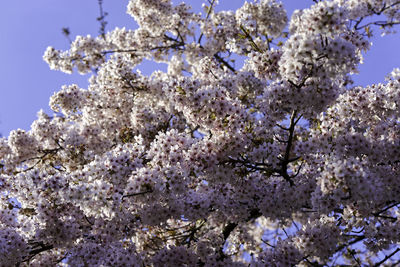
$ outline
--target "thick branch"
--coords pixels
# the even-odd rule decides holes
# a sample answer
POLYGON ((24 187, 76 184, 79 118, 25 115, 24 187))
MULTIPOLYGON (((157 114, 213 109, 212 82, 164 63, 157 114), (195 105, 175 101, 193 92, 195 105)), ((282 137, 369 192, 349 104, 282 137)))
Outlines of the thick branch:
POLYGON ((19 265, 24 262, 28 262, 32 259, 37 255, 43 252, 53 249, 54 247, 53 245, 49 245, 45 244, 42 242, 31 242, 30 245, 32 245, 32 249, 30 250, 29 255, 25 257, 22 261, 23 262, 18 263, 17 266, 21 266, 19 265))
POLYGON ((286 145, 285 152, 283 156, 284 157, 280 159, 281 163, 280 161, 281 168, 275 170, 278 174, 282 176, 285 180, 289 182, 290 186, 294 185, 292 178, 298 175, 298 171, 294 176, 290 176, 288 173, 288 164, 299 159, 301 157, 290 158, 290 153, 292 148, 294 136, 294 132, 296 124, 297 124, 301 117, 300 115, 296 120, 297 112, 298 111, 293 111, 290 120, 290 125, 288 129, 289 135, 288 139, 285 141, 286 145))
MULTIPOLYGON (((227 257, 226 256, 223 251, 223 248, 226 241, 229 237, 230 235, 235 229, 238 225, 238 223, 230 222, 228 222, 228 223, 224 228, 222 232, 224 242, 223 243, 219 250, 219 253, 218 260, 222 260, 227 257)), ((258 209, 254 209, 252 210, 251 210, 249 218, 245 221, 248 222, 261 216, 262 215, 258 209)))

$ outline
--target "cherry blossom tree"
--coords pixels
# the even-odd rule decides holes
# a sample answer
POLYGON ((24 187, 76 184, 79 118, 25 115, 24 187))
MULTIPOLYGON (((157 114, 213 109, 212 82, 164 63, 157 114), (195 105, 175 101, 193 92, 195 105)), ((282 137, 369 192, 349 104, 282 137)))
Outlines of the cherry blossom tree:
POLYGON ((66 52, 49 47, 43 57, 52 69, 67 72, 92 73, 87 90, 74 85, 65 86, 51 97, 50 103, 54 116, 39 112, 29 131, 15 130, 6 138, 0 138, 0 183, 1 197, 0 220, 0 261, 2 266, 334 266, 345 264, 355 266, 394 264, 399 257, 400 227, 400 69, 393 70, 384 82, 364 87, 355 85, 352 79, 370 46, 373 32, 393 33, 400 22, 400 0, 351 0, 311 1, 308 9, 298 10, 288 19, 283 4, 273 0, 246 2, 236 11, 216 11, 217 0, 206 1, 203 14, 194 13, 186 3, 172 4, 170 0, 130 0, 126 10, 140 26, 134 30, 118 28, 95 37, 78 35, 66 52), (136 70, 144 59, 168 64, 167 72, 157 71, 147 76, 136 70))

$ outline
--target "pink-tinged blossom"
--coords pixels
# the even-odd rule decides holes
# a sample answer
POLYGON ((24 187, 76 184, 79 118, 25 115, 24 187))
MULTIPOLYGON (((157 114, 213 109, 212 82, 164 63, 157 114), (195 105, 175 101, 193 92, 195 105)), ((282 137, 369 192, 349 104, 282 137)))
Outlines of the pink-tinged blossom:
POLYGON ((127 11, 139 25, 138 29, 117 28, 98 37, 77 36, 67 52, 48 47, 43 58, 52 69, 67 72, 92 73, 87 90, 74 85, 64 86, 50 98, 50 107, 57 114, 49 115, 41 110, 28 131, 19 129, 0 139, 0 266, 195 266, 331 266, 337 258, 341 263, 353 266, 393 263, 399 245, 400 163, 400 69, 394 69, 383 82, 363 87, 355 85, 352 76, 363 61, 362 54, 371 49, 372 27, 381 25, 383 34, 393 33, 400 18, 400 2, 393 0, 343 0, 319 1, 307 9, 295 11, 289 22, 282 2, 271 0, 246 2, 236 11, 217 11, 218 1, 209 1, 204 14, 194 14, 186 3, 176 5, 168 0, 130 0, 127 11), (168 70, 145 75, 138 70, 143 59, 167 63, 168 70), (244 64, 234 63, 240 55, 244 64))

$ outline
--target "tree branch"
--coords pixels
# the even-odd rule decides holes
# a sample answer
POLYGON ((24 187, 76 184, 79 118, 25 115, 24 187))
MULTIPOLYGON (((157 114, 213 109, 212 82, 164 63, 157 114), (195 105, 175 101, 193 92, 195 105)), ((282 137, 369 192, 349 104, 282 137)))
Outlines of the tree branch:
MULTIPOLYGON (((217 259, 220 261, 221 261, 226 258, 226 256, 223 251, 224 245, 232 232, 233 232, 238 225, 238 223, 228 222, 226 226, 224 228, 222 232, 224 242, 223 243, 219 250, 219 255, 217 259)), ((252 209, 249 217, 246 221, 247 222, 248 222, 261 216, 262 215, 260 211, 257 209, 252 209)))
POLYGON ((49 245, 45 244, 41 241, 39 242, 35 241, 31 241, 27 243, 32 246, 32 247, 29 253, 22 261, 23 262, 18 263, 17 266, 21 266, 19 265, 24 262, 28 262, 32 259, 37 255, 45 251, 47 251, 53 249, 54 247, 53 245, 49 245))
POLYGON ((124 195, 122 196, 122 200, 127 197, 130 197, 142 195, 153 192, 153 190, 148 190, 140 192, 124 195))
POLYGON ((105 39, 105 28, 108 23, 105 19, 105 18, 108 14, 108 13, 103 11, 103 0, 98 0, 99 9, 100 15, 97 19, 99 21, 100 25, 99 34, 103 37, 101 38, 105 39))
POLYGON ((390 254, 388 255, 383 259, 374 265, 374 267, 378 267, 379 266, 389 259, 393 256, 398 252, 400 251, 400 248, 398 248, 390 254))
POLYGON ((225 66, 230 70, 235 73, 236 73, 236 70, 228 63, 220 56, 216 53, 217 54, 214 54, 215 59, 219 62, 225 66))
POLYGON ((295 185, 292 179, 294 176, 290 176, 288 173, 288 164, 299 159, 301 157, 290 158, 290 154, 292 147, 294 137, 294 133, 295 127, 298 122, 302 116, 300 115, 296 120, 297 112, 298 111, 293 111, 290 120, 290 125, 288 129, 289 133, 288 141, 287 139, 286 141, 286 145, 285 152, 283 158, 280 159, 280 163, 281 167, 280 169, 276 169, 275 171, 282 176, 285 180, 289 182, 290 186, 291 186, 295 185))
MULTIPOLYGON (((210 4, 210 6, 207 13, 205 21, 206 20, 209 18, 209 17, 213 9, 213 7, 215 0, 211 0, 213 1, 209 2, 210 4)), ((202 32, 200 35, 197 43, 200 44, 201 42, 201 40, 204 34, 202 32)))

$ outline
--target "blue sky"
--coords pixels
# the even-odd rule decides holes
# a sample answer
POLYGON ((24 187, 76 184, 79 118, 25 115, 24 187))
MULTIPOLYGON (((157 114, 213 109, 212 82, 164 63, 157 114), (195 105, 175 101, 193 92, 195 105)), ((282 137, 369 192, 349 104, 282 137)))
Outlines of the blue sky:
MULTIPOLYGON (((57 49, 67 49, 69 45, 68 41, 61 33, 62 27, 69 27, 72 39, 76 35, 97 35, 99 28, 99 24, 96 19, 99 15, 97 0, 17 0, 13 1, 3 1, 0 18, 0 49, 1 53, 0 68, 0 132, 3 136, 7 136, 11 130, 19 128, 28 130, 31 124, 36 118, 36 114, 41 108, 51 114, 48 104, 49 97, 63 85, 75 83, 86 89, 88 76, 70 75, 55 71, 51 71, 47 65, 42 59, 46 47, 51 45, 57 49)), ((374 45, 365 58, 365 62, 360 68, 360 74, 355 79, 357 84, 364 85, 382 81, 387 74, 395 67, 400 67, 400 35, 390 35, 382 38, 378 37, 373 40, 374 45)), ((135 28, 136 24, 132 18, 126 14, 126 6, 129 0, 104 0, 104 10, 109 12, 107 30, 117 27, 135 28)), ((289 17, 294 9, 303 8, 313 4, 313 0, 282 0, 283 4, 287 8, 289 17)), ((241 0, 221 0, 219 9, 236 9, 245 2, 241 0)), ((201 11, 201 4, 207 0, 186 0, 185 2, 193 5, 195 11, 201 11)), ((144 73, 150 73, 159 67, 151 64, 145 64, 142 69, 144 73)))

